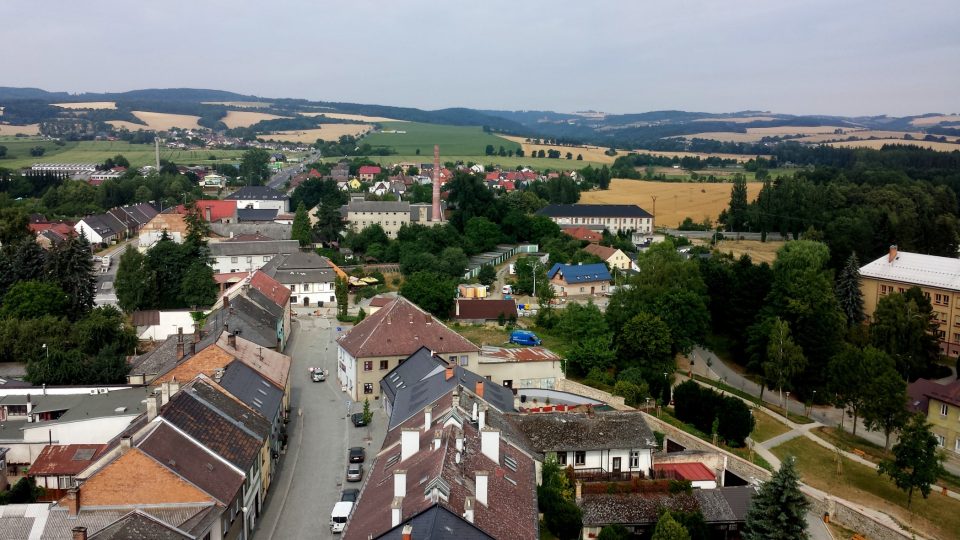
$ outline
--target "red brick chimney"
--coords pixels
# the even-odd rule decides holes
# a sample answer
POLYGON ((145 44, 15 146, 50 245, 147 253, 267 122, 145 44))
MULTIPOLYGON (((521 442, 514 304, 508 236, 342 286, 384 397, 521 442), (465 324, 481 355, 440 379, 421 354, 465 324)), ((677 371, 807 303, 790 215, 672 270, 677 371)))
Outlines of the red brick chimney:
POLYGON ((475 389, 475 393, 478 397, 483 398, 484 396, 484 382, 481 380, 476 382, 475 389))
POLYGON ((403 540, 412 540, 413 538, 412 534, 413 530, 411 525, 408 524, 403 527, 401 534, 403 540))
POLYGON ((79 526, 72 529, 72 540, 87 540, 87 528, 85 527, 79 526))
POLYGON ((896 259, 898 255, 898 247, 895 243, 889 247, 889 250, 888 263, 893 263, 896 259))
POLYGON ((68 489, 66 499, 66 504, 69 516, 74 517, 78 515, 80 507, 80 489, 75 487, 68 489))
POLYGON ((230 332, 229 334, 228 332, 228 345, 232 348, 236 349, 236 336, 234 333, 230 332))
POLYGON ((454 368, 451 366, 447 366, 445 372, 445 380, 450 380, 454 375, 454 368))
POLYGON ((184 357, 184 343, 179 341, 176 345, 176 357, 178 361, 184 357))

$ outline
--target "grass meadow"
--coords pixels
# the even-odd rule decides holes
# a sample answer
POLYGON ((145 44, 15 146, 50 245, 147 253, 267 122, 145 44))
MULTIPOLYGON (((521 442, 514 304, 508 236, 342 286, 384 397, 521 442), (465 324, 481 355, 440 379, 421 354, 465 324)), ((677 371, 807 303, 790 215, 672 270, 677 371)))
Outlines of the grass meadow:
POLYGON ((502 145, 506 150, 519 150, 521 145, 485 132, 478 126, 455 126, 428 124, 412 122, 382 122, 382 132, 372 133, 362 140, 375 147, 384 146, 392 148, 401 156, 415 156, 419 150, 419 161, 432 161, 433 145, 440 144, 441 160, 447 161, 453 156, 471 156, 474 161, 485 162, 476 158, 484 157, 486 145, 493 145, 496 150, 502 145))
MULTIPOLYGON (((28 167, 34 163, 97 163, 120 154, 127 158, 134 167, 142 166, 155 163, 154 145, 132 144, 121 141, 91 141, 67 142, 62 146, 58 146, 51 141, 33 139, 2 137, 0 144, 8 148, 7 158, 0 160, 0 167, 13 168, 28 167), (43 146, 46 150, 42 157, 30 156, 29 149, 35 146, 43 146)), ((167 159, 182 165, 193 165, 208 164, 226 160, 239 161, 243 150, 181 150, 160 148, 161 159, 167 159), (210 160, 211 155, 215 157, 215 161, 210 160)))

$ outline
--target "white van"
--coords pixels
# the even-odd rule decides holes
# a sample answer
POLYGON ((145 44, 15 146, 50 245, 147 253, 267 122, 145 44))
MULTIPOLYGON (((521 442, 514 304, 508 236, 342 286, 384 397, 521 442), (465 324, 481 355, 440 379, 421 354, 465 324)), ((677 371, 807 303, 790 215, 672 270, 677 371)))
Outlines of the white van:
POLYGON ((341 533, 344 529, 352 510, 354 503, 341 501, 336 503, 331 513, 330 522, 330 528, 332 533, 341 533))

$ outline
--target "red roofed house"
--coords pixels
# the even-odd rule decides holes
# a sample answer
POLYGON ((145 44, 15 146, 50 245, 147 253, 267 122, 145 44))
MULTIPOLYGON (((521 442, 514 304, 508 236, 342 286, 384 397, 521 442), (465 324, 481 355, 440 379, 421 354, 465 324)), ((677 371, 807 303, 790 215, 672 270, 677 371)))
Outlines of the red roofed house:
POLYGON ((337 378, 342 388, 357 402, 366 398, 379 399, 379 380, 400 363, 422 347, 428 347, 437 355, 459 365, 477 364, 479 352, 478 347, 405 298, 399 297, 366 318, 338 340, 338 355, 337 378))
MULTIPOLYGON (((194 206, 199 209, 201 216, 208 222, 212 222, 235 223, 237 219, 237 200, 203 200, 195 201, 194 206)), ((186 214, 186 208, 182 205, 177 205, 177 213, 186 214)))
POLYGON ((376 176, 380 174, 382 170, 379 166, 371 166, 361 166, 358 171, 358 177, 360 181, 367 182, 372 182, 376 176))
POLYGON ((66 445, 49 445, 45 446, 29 469, 28 476, 35 479, 38 487, 44 487, 46 491, 40 501, 44 502, 55 501, 66 495, 66 490, 77 486, 75 476, 88 467, 106 446, 105 444, 68 444, 66 445))
POLYGON ((655 473, 677 479, 690 481, 693 488, 709 489, 713 489, 717 488, 717 481, 715 473, 702 463, 696 462, 689 462, 685 463, 658 463, 653 466, 655 473))
POLYGON ((591 243, 599 243, 602 239, 602 233, 583 227, 566 227, 562 228, 562 232, 576 239, 590 242, 591 243))
POLYGON ((481 324, 490 321, 498 321, 502 315, 504 320, 517 319, 517 306, 515 300, 511 299, 503 300, 457 298, 450 317, 455 320, 481 324))
POLYGON ((492 171, 494 172, 490 172, 486 173, 485 180, 491 181, 496 181, 500 180, 500 174, 502 174, 498 171, 492 171))

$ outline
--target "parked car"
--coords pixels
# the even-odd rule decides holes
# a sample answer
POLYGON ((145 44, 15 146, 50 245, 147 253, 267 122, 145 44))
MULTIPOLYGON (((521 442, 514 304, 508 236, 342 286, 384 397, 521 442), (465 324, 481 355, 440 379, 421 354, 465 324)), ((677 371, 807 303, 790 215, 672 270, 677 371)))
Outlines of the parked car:
POLYGON ((348 520, 354 506, 354 502, 346 502, 342 501, 336 503, 331 513, 329 524, 332 533, 342 533, 348 520))
POLYGON ((364 418, 364 413, 354 413, 351 415, 351 419, 355 427, 362 427, 368 425, 364 418))
POLYGON ((365 449, 361 447, 351 447, 349 450, 349 463, 361 463, 365 461, 365 449))
POLYGON ((313 382, 323 382, 326 378, 326 371, 318 368, 316 368, 311 372, 311 377, 313 382))
POLYGON ((343 490, 341 494, 340 501, 343 502, 353 502, 355 503, 359 495, 359 490, 354 488, 349 488, 343 490))
POLYGON ((363 468, 362 464, 356 463, 352 463, 347 467, 346 478, 347 482, 358 482, 362 480, 363 474, 363 468))
POLYGON ((541 344, 541 340, 533 332, 522 330, 515 330, 511 332, 509 342, 511 343, 529 346, 538 346, 541 344))

